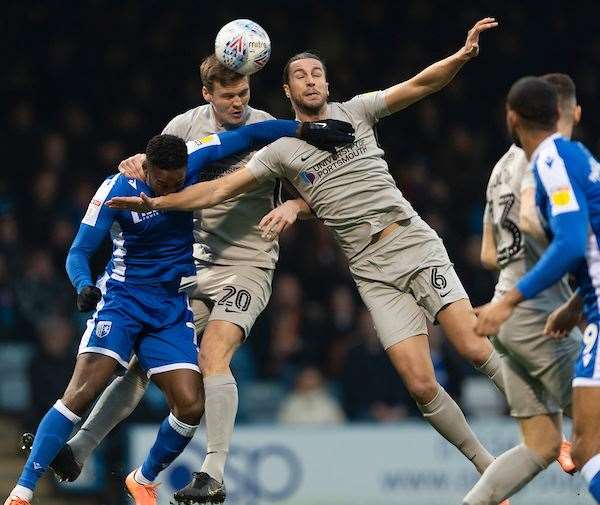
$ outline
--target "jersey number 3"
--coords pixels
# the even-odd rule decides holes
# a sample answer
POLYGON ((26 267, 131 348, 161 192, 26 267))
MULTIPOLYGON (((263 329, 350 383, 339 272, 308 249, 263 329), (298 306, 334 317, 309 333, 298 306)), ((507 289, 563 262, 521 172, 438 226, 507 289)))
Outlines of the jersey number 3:
POLYGON ((498 203, 503 206, 503 210, 500 221, 500 226, 512 235, 512 243, 508 246, 498 251, 497 258, 498 264, 502 265, 505 263, 518 253, 521 248, 522 237, 520 229, 515 222, 511 220, 508 216, 515 202, 515 194, 509 193, 501 196, 498 203))

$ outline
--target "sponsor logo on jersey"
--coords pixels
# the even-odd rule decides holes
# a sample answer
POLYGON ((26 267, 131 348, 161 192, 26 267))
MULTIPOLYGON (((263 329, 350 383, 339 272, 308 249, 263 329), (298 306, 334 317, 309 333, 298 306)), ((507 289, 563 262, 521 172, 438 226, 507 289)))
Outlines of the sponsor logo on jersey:
POLYGON ((112 327, 112 321, 98 321, 96 325, 96 334, 98 338, 103 338, 107 336, 110 332, 112 327))
POLYGON ((327 176, 350 161, 363 155, 367 152, 366 139, 358 139, 352 144, 344 147, 315 165, 298 173, 300 178, 306 185, 314 185, 318 180, 327 176))
POLYGON ((136 224, 143 221, 147 220, 159 215, 159 211, 153 210, 153 211, 142 213, 135 212, 133 211, 131 212, 132 216, 133 223, 136 224))
POLYGON ((572 199, 572 193, 571 189, 567 187, 562 187, 564 188, 559 188, 552 192, 551 196, 552 204, 558 207, 562 207, 570 204, 572 199))

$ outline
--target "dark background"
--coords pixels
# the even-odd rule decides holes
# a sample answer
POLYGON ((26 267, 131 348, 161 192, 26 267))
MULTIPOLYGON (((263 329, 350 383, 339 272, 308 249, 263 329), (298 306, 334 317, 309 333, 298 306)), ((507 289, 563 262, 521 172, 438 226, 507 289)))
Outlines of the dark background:
MULTIPOLYGON (((482 35, 480 57, 468 64, 446 89, 381 122, 378 131, 394 179, 422 216, 442 236, 474 305, 490 299, 495 278, 479 267, 481 219, 487 175, 510 143, 504 128, 503 99, 512 82, 525 74, 568 72, 576 82, 584 119, 574 134, 594 152, 599 152, 598 66, 600 62, 599 7, 597 2, 442 2, 373 0, 334 2, 163 2, 153 1, 5 2, 2 8, 1 141, 3 155, 0 182, 0 411, 33 429, 47 408, 60 396, 69 378, 85 317, 74 311, 74 294, 64 270, 64 258, 93 191, 124 157, 144 150, 147 139, 159 132, 173 116, 202 103, 197 63, 210 52, 218 27, 235 18, 252 18, 264 27, 272 39, 272 57, 265 69, 251 78, 252 104, 284 119, 292 112, 281 90, 281 69, 289 56, 308 49, 322 55, 327 62, 332 100, 344 100, 362 92, 383 88, 412 76, 423 67, 456 51, 463 43, 468 29, 481 17, 496 16, 501 26, 482 35)), ((271 302, 233 363, 240 386, 239 423, 276 420, 287 396, 314 390, 340 408, 348 421, 396 421, 416 411, 373 338, 370 321, 359 300, 342 257, 330 234, 317 222, 301 222, 281 238, 282 250, 271 302)), ((474 373, 446 344, 439 329, 433 328, 431 343, 438 379, 460 399, 463 383, 474 373)), ((159 420, 166 411, 154 391, 134 415, 139 420, 159 420)), ((111 249, 107 246, 96 259, 96 272, 102 268, 111 249)))

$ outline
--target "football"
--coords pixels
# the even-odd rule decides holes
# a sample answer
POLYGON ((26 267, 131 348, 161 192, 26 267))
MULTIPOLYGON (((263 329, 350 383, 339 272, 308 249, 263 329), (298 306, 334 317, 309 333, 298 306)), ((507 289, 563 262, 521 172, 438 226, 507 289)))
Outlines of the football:
POLYGON ((247 19, 238 19, 230 22, 221 28, 216 37, 215 44, 215 54, 219 61, 230 69, 244 75, 253 74, 265 66, 271 54, 271 46, 268 34, 259 24, 247 19))

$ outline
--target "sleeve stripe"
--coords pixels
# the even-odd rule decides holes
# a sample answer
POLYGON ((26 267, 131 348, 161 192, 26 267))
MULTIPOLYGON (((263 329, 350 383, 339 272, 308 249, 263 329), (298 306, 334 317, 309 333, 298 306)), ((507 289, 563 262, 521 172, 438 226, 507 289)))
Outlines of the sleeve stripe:
POLYGON ((221 140, 217 134, 213 134, 194 140, 186 142, 187 149, 188 151, 188 155, 191 154, 200 149, 207 147, 221 144, 221 140))
POLYGON ((89 205, 86 213, 82 220, 82 223, 91 226, 95 226, 103 206, 108 195, 116 183, 120 176, 120 173, 111 178, 104 181, 105 182, 101 185, 92 199, 89 205))
POLYGON ((578 211, 580 207, 574 191, 565 165, 563 160, 558 153, 556 146, 552 143, 552 148, 543 150, 539 155, 535 163, 539 178, 543 185, 551 206, 552 215, 555 216, 562 213, 578 211))

